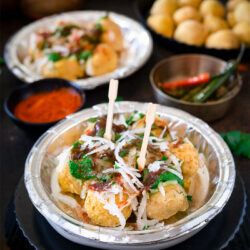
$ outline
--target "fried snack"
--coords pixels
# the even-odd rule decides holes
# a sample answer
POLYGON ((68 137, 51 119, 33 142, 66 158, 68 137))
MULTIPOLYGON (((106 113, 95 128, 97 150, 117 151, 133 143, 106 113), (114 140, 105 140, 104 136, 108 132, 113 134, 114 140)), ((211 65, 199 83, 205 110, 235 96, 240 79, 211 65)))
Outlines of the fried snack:
MULTIPOLYGON (((115 227, 120 225, 120 222, 117 216, 110 214, 110 213, 105 207, 104 209, 104 204, 100 201, 93 191, 89 190, 84 204, 84 207, 88 216, 93 224, 106 227, 115 227)), ((127 220, 129 216, 130 216, 132 211, 131 206, 127 206, 122 209, 122 213, 126 220, 127 220)), ((123 202, 127 200, 124 194, 123 199, 121 202, 119 199, 119 195, 116 195, 115 198, 116 204, 118 205, 123 202)))
POLYGON ((156 0, 151 8, 150 13, 152 15, 160 14, 167 15, 172 15, 177 8, 177 0, 158 0, 157 1, 156 0))
POLYGON ((181 7, 186 6, 190 6, 196 8, 198 8, 200 4, 202 1, 203 0, 178 0, 178 5, 181 7))
POLYGON ((226 19, 227 17, 227 21, 230 26, 231 27, 232 27, 236 24, 236 20, 234 14, 234 12, 228 12, 227 15, 226 19))
POLYGON ((219 17, 223 17, 225 14, 225 10, 223 4, 216 0, 206 0, 202 2, 200 6, 200 11, 202 15, 202 16, 211 15, 217 16, 219 17))
POLYGON ((148 20, 147 21, 148 25, 154 30, 159 33, 167 37, 172 37, 172 36, 174 29, 174 24, 171 16, 170 15, 166 15, 158 14, 157 15, 153 15, 149 16, 148 20))
POLYGON ((198 11, 194 7, 188 6, 186 6, 179 9, 174 13, 173 18, 175 22, 177 25, 186 20, 190 20, 189 19, 200 21, 201 19, 201 17, 198 11))
POLYGON ((73 194, 77 194, 80 195, 82 186, 82 181, 75 178, 70 174, 69 167, 67 164, 58 175, 58 182, 61 188, 62 192, 68 192, 73 194))
POLYGON ((207 38, 206 43, 206 47, 210 48, 221 49, 234 49, 239 48, 240 44, 240 42, 238 38, 234 33, 233 31, 229 30, 221 30, 214 33, 213 33, 207 38))
POLYGON ((185 211, 187 210, 189 206, 188 202, 186 198, 187 195, 184 189, 178 184, 167 184, 167 182, 164 186, 165 196, 160 192, 158 191, 155 193, 149 194, 149 198, 147 202, 147 208, 146 206, 147 216, 152 219, 163 220, 167 219, 174 215, 178 212, 181 211, 185 211))
POLYGON ((207 32, 205 26, 199 22, 195 20, 186 20, 179 25, 175 31, 174 36, 174 37, 177 41, 191 45, 201 46, 204 42, 206 38, 207 34, 207 32))
POLYGON ((209 33, 213 33, 219 30, 221 30, 228 29, 229 27, 226 21, 223 19, 222 18, 210 15, 209 15, 207 16, 206 16, 204 20, 204 24, 206 27, 209 33))
POLYGON ((235 20, 237 23, 240 22, 246 22, 250 23, 250 2, 246 1, 243 2, 238 4, 235 9, 233 13, 235 20))
POLYGON ((247 0, 229 0, 226 5, 228 11, 234 11, 234 10, 238 4, 243 2, 247 2, 247 0))
POLYGON ((250 45, 250 23, 246 22, 240 22, 238 23, 234 26, 233 31, 237 36, 240 40, 242 42, 248 45, 250 45))
POLYGON ((117 67, 118 63, 118 57, 115 51, 112 47, 107 44, 102 43, 104 44, 99 44, 94 51, 94 52, 93 56, 88 59, 86 65, 86 73, 91 76, 96 76, 111 72, 112 71, 117 67))
POLYGON ((46 77, 54 77, 63 78, 69 80, 73 80, 84 76, 84 65, 81 65, 76 59, 72 58, 66 58, 51 64, 47 63, 43 68, 42 71, 42 75, 46 77))
POLYGON ((121 30, 119 26, 120 25, 118 25, 110 19, 108 18, 104 18, 100 20, 100 23, 103 29, 103 33, 101 37, 101 39, 103 43, 107 43, 109 45, 114 49, 117 51, 121 51, 123 48, 123 38, 121 30))
POLYGON ((177 145, 172 145, 170 150, 174 155, 183 161, 182 168, 182 170, 184 178, 184 186, 186 190, 188 190, 190 185, 190 182, 192 178, 196 173, 198 169, 199 165, 199 157, 198 152, 194 146, 190 143, 188 142, 175 146, 177 145))

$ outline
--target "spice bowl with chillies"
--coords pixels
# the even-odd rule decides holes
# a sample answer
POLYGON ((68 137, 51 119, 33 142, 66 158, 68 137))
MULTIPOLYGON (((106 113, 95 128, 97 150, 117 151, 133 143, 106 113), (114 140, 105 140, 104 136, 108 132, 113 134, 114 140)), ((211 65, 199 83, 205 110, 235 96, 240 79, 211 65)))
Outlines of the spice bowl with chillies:
POLYGON ((150 80, 156 99, 159 103, 178 108, 186 111, 206 121, 213 121, 223 117, 227 113, 240 90, 242 85, 242 80, 240 76, 237 72, 237 66, 240 60, 240 56, 236 61, 227 62, 212 56, 195 54, 184 54, 170 57, 161 61, 155 65, 150 74, 150 80))
POLYGON ((39 131, 43 131, 69 115, 81 109, 85 103, 85 94, 79 87, 66 80, 57 78, 49 78, 36 81, 31 84, 20 87, 12 91, 5 101, 4 106, 5 111, 12 121, 22 128, 31 130, 35 132, 39 131))

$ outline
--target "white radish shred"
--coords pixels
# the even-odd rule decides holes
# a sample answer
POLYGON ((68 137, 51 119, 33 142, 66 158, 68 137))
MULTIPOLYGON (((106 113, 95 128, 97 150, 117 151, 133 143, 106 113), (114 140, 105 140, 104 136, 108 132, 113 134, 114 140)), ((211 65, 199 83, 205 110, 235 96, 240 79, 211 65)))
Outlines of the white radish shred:
POLYGON ((162 139, 167 129, 167 126, 165 126, 160 135, 159 138, 162 139))
POLYGON ((110 189, 104 192, 99 192, 95 191, 94 194, 98 199, 104 206, 105 209, 112 215, 117 217, 120 223, 120 229, 122 229, 124 228, 126 224, 126 220, 121 210, 123 209, 121 208, 119 208, 116 203, 115 199, 115 195, 119 194, 120 201, 122 199, 123 195, 123 190, 121 186, 117 184, 114 185, 112 185, 110 189))
POLYGON ((161 194, 161 195, 165 197, 166 195, 164 187, 161 182, 158 187, 159 191, 161 194))
POLYGON ((81 190, 80 197, 81 199, 85 199, 87 194, 88 189, 86 185, 83 185, 82 189, 81 190))
POLYGON ((154 172, 158 171, 161 167, 162 164, 166 164, 165 163, 164 161, 156 161, 148 165, 148 168, 149 172, 154 172))
POLYGON ((164 169, 168 170, 167 171, 177 176, 181 179, 183 180, 183 175, 177 171, 171 168, 168 167, 164 169))
POLYGON ((139 230, 143 230, 147 228, 154 227, 159 223, 159 221, 154 219, 153 220, 149 220, 148 221, 146 212, 147 200, 147 194, 145 190, 143 190, 142 194, 142 198, 140 204, 138 208, 137 219, 136 223, 139 230))
POLYGON ((105 138, 98 137, 94 137, 85 135, 82 135, 80 138, 81 141, 83 141, 83 143, 81 146, 82 149, 89 148, 96 148, 85 155, 90 155, 96 153, 101 152, 108 149, 113 150, 114 150, 115 146, 115 144, 114 143, 110 141, 105 139, 105 138))

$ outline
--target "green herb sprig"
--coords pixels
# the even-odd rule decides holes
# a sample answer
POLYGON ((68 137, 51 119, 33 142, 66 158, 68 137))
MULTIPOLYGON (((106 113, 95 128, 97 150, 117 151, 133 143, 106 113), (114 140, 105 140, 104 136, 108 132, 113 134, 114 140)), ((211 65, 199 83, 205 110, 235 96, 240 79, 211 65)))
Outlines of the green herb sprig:
POLYGON ((184 186, 183 179, 182 181, 179 177, 172 173, 168 172, 163 172, 165 173, 161 173, 158 179, 152 184, 151 189, 157 189, 160 183, 163 182, 171 181, 175 180, 182 186, 184 186))
POLYGON ((85 180, 87 180, 95 178, 96 176, 97 175, 93 174, 93 168, 94 164, 92 160, 89 156, 84 156, 82 159, 75 161, 70 160, 69 164, 70 172, 72 176, 78 179, 85 180))
POLYGON ((240 131, 232 131, 225 133, 221 133, 221 135, 224 140, 227 144, 232 152, 236 155, 245 157, 249 159, 250 159, 250 133, 244 133, 240 131))

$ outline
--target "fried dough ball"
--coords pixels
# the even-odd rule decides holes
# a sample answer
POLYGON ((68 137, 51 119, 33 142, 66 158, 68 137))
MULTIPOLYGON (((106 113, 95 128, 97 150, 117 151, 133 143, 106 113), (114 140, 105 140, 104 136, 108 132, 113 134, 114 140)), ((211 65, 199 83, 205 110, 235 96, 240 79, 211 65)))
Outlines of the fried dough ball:
POLYGON ((107 44, 102 43, 104 44, 99 44, 94 51, 94 52, 93 56, 88 59, 86 65, 86 73, 91 76, 96 76, 111 72, 112 71, 117 68, 118 62, 118 57, 115 51, 112 47, 107 44))
POLYGON ((178 4, 180 7, 187 6, 191 6, 195 8, 198 8, 202 0, 178 0, 178 4))
POLYGON ((184 186, 188 191, 190 184, 191 178, 195 175, 199 167, 199 157, 197 149, 191 143, 187 142, 184 143, 177 146, 177 147, 174 145, 171 146, 170 151, 178 158, 183 161, 182 168, 182 170, 184 178, 184 186))
POLYGON ((155 1, 151 8, 150 13, 152 15, 156 15, 160 14, 167 15, 172 15, 177 8, 177 0, 158 0, 156 1, 155 1))
POLYGON ((228 25, 226 21, 223 19, 215 16, 209 15, 207 16, 206 16, 204 20, 204 24, 206 27, 208 31, 208 32, 213 33, 219 30, 228 29, 228 25))
POLYGON ((223 49, 234 49, 239 48, 240 44, 240 42, 238 38, 234 33, 233 31, 229 30, 221 30, 214 33, 213 33, 207 38, 206 43, 206 47, 210 48, 223 49))
POLYGON ((178 184, 164 184, 165 196, 163 196, 159 191, 158 192, 149 194, 149 198, 147 201, 147 205, 146 209, 147 213, 147 216, 152 219, 162 220, 167 219, 174 215, 178 212, 181 211, 185 211, 187 210, 189 205, 186 196, 187 196, 185 190, 178 184))
POLYGON ((63 170, 59 172, 58 177, 58 182, 61 188, 62 192, 67 192, 80 195, 82 186, 82 184, 81 180, 78 180, 71 175, 70 173, 69 166, 67 165, 62 169, 63 170))
POLYGON ((186 6, 179 9, 174 13, 173 18, 175 22, 177 25, 186 20, 190 20, 189 19, 200 21, 201 17, 198 11, 194 7, 186 6))
POLYGON ((102 25, 103 29, 104 30, 101 38, 102 42, 109 44, 109 45, 117 51, 121 51, 123 48, 123 36, 120 28, 119 25, 118 25, 110 19, 108 18, 102 18, 104 19, 100 20, 100 24, 102 25))
POLYGON ((245 2, 239 3, 236 7, 233 13, 234 13, 234 16, 237 23, 240 22, 244 21, 250 23, 250 2, 246 1, 245 2))
POLYGON ((154 30, 159 33, 167 37, 172 37, 172 36, 174 29, 174 24, 171 16, 170 15, 166 15, 158 14, 157 15, 153 15, 149 16, 148 20, 147 21, 148 25, 154 30))
POLYGON ((179 25, 175 31, 174 36, 174 37, 177 41, 185 43, 191 45, 201 46, 204 42, 206 38, 207 34, 207 32, 205 26, 199 22, 195 20, 186 20, 179 25))
POLYGON ((230 26, 231 27, 232 27, 236 24, 236 20, 233 12, 228 12, 227 15, 227 21, 230 26))
POLYGON ((233 29, 233 32, 237 35, 241 42, 248 44, 250 44, 250 23, 246 22, 240 22, 236 24, 233 29))
MULTIPOLYGON (((93 224, 106 227, 115 227, 120 225, 120 222, 117 216, 113 215, 110 214, 108 210, 104 208, 104 205, 98 198, 92 190, 88 190, 87 196, 84 205, 84 207, 88 216, 93 224)), ((126 220, 130 217, 132 210, 131 206, 128 206, 122 209, 122 213, 124 216, 126 220)), ((119 202, 123 202, 126 201, 127 197, 123 196, 123 200, 119 201, 119 194, 115 196, 116 203, 118 206, 119 202)))
POLYGON ((230 0, 229 2, 228 0, 226 7, 227 5, 227 10, 229 11, 233 11, 239 3, 243 2, 247 2, 247 0, 230 0))
POLYGON ((204 154, 200 154, 199 157, 199 167, 196 173, 191 180, 191 182, 188 194, 192 196, 192 201, 190 209, 192 210, 197 209, 202 206, 205 202, 206 199, 209 192, 210 180, 209 174, 205 160, 204 154))
POLYGON ((60 60, 52 64, 47 64, 43 67, 42 71, 42 75, 46 77, 54 77, 63 78, 69 80, 74 80, 76 79, 84 76, 84 66, 80 64, 79 63, 76 59, 72 58, 66 58, 61 60, 60 60))
POLYGON ((225 14, 225 10, 223 4, 216 0, 206 0, 202 2, 200 6, 200 11, 203 16, 210 15, 218 16, 219 17, 223 17, 225 14))
MULTIPOLYGON (((168 124, 169 122, 163 119, 162 119, 158 116, 155 117, 154 125, 157 127, 152 128, 151 131, 152 135, 158 137, 160 136, 163 130, 168 124)), ((132 125, 132 129, 137 129, 144 128, 145 126, 145 117, 142 118, 132 125)))

